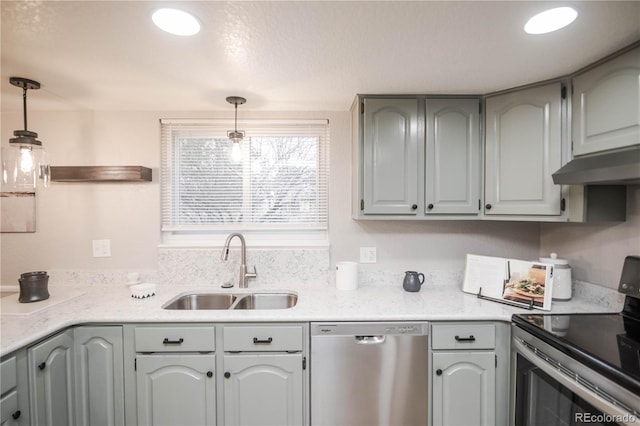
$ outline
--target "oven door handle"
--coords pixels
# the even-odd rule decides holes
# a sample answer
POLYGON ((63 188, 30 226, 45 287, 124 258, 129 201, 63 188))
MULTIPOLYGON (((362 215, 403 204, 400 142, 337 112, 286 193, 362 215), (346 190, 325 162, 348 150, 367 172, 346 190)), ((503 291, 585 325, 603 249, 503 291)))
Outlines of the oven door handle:
POLYGON ((555 380, 592 405, 603 413, 613 416, 619 416, 616 420, 621 422, 622 425, 638 426, 640 419, 633 414, 595 394, 587 388, 578 383, 561 373, 551 366, 542 360, 532 351, 514 337, 512 344, 516 351, 555 380))

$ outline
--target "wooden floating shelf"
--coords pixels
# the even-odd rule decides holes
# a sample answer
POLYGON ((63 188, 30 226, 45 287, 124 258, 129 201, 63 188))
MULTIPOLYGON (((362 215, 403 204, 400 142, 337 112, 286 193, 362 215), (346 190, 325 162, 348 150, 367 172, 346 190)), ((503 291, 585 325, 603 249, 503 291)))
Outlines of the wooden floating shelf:
POLYGON ((50 166, 51 177, 51 181, 62 182, 146 182, 152 180, 152 169, 141 166, 50 166))

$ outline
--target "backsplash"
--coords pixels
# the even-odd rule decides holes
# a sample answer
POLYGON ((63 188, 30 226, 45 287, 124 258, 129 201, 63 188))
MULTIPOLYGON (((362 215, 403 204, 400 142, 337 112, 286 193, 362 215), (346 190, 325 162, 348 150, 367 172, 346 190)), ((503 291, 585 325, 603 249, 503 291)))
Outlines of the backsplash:
MULTIPOLYGON (((275 287, 295 287, 303 285, 327 285, 328 281, 330 252, 328 247, 316 249, 247 249, 247 270, 252 271, 255 264, 258 277, 249 281, 249 286, 256 285, 275 287)), ((228 261, 221 261, 219 248, 186 249, 160 248, 158 255, 158 279, 161 284, 190 285, 211 285, 218 287, 225 283, 231 283, 237 286, 240 261, 239 249, 230 249, 228 261)))

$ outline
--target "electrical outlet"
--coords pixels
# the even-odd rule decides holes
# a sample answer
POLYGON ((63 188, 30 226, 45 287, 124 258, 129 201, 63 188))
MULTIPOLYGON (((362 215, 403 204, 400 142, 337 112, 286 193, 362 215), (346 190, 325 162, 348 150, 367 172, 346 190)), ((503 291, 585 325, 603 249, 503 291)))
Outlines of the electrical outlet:
POLYGON ((93 257, 110 257, 111 253, 110 240, 105 239, 103 240, 92 240, 93 253, 93 257))
POLYGON ((377 252, 376 247, 360 247, 360 263, 376 263, 377 259, 377 252))

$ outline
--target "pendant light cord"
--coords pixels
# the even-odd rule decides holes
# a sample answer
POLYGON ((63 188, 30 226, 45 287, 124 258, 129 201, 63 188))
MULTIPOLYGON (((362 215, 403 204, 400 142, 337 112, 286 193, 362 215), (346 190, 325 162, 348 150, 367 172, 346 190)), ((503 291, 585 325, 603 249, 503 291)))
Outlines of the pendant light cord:
POLYGON ((234 103, 235 107, 235 113, 234 126, 234 130, 237 134, 237 111, 238 103, 236 102, 234 103))
POLYGON ((28 130, 27 123, 27 88, 23 86, 23 114, 24 120, 23 118, 24 124, 24 130, 26 131, 28 130))

